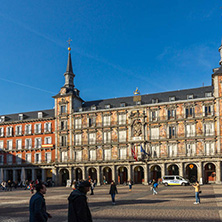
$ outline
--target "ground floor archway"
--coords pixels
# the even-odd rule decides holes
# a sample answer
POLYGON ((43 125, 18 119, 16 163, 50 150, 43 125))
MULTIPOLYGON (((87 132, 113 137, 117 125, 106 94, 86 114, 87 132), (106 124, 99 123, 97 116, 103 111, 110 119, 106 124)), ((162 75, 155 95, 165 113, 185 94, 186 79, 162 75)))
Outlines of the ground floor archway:
POLYGON ((175 164, 171 164, 173 165, 169 165, 167 171, 167 175, 179 175, 179 167, 175 164))
POLYGON ((112 169, 109 167, 105 167, 103 170, 103 179, 102 183, 105 184, 110 184, 112 180, 112 169))
POLYGON ((186 167, 186 179, 189 179, 190 183, 195 183, 193 182, 197 181, 197 166, 195 164, 191 163, 192 164, 188 164, 186 167))
POLYGON ((118 183, 121 184, 126 184, 128 180, 128 175, 127 168, 125 167, 119 167, 118 172, 118 183))
POLYGON ((151 176, 150 180, 151 178, 151 180, 154 179, 157 181, 160 179, 161 179, 161 169, 159 165, 155 165, 153 166, 152 166, 150 170, 151 176))
POLYGON ((204 183, 215 183, 216 181, 216 168, 214 164, 212 163, 207 163, 204 168, 204 173, 205 171, 204 176, 204 183))

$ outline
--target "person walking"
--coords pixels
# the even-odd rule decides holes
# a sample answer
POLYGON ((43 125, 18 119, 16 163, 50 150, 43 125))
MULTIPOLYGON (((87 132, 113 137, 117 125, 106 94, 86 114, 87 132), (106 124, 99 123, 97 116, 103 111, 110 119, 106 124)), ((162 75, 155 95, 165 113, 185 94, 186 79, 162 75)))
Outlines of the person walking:
POLYGON ((196 181, 195 184, 191 185, 193 186, 195 190, 195 194, 196 202, 193 203, 195 204, 200 204, 200 195, 199 197, 200 189, 200 185, 198 181, 196 181))
POLYGON ((112 200, 112 204, 115 205, 115 195, 118 194, 117 188, 116 185, 114 181, 112 181, 111 184, 109 193, 111 196, 112 200))
POLYGON ((95 185, 93 180, 92 179, 90 185, 91 183, 91 194, 89 195, 94 195, 94 189, 95 185))
POLYGON ((44 194, 46 194, 46 190, 47 190, 45 185, 41 183, 37 184, 36 185, 36 193, 31 197, 29 205, 29 211, 30 213, 29 222, 47 222, 48 218, 52 218, 52 216, 48 213, 46 211, 46 205, 44 197, 44 194))
POLYGON ((92 218, 90 210, 88 206, 87 199, 86 195, 89 190, 91 186, 91 185, 89 181, 82 181, 79 185, 77 189, 72 191, 68 198, 68 222, 92 222, 92 218))
POLYGON ((158 184, 155 180, 154 178, 151 184, 151 188, 152 188, 153 195, 157 195, 157 193, 156 189, 158 186, 158 184))
POLYGON ((2 186, 2 190, 7 191, 7 188, 6 184, 8 184, 4 181, 2 181, 1 186, 2 186))
POLYGON ((133 190, 132 189, 132 181, 130 179, 128 183, 129 187, 129 191, 133 190))

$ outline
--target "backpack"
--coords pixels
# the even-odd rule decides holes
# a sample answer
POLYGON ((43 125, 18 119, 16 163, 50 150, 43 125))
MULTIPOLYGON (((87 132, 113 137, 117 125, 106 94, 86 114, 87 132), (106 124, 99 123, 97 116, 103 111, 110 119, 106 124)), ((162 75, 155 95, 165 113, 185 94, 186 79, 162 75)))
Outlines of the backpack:
POLYGON ((158 187, 158 183, 154 183, 153 187, 155 188, 158 187))

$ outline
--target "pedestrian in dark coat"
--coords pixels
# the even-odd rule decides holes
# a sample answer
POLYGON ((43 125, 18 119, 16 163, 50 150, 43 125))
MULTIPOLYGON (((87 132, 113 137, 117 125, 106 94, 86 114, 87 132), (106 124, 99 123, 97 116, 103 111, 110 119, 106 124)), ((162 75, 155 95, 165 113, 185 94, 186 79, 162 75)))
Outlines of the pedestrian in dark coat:
POLYGON ((112 200, 112 204, 115 205, 115 194, 117 194, 118 193, 115 182, 113 181, 112 180, 109 193, 111 196, 112 200))
POLYGON ((47 222, 48 218, 49 218, 53 217, 48 213, 46 211, 46 205, 44 197, 44 195, 46 192, 46 186, 43 184, 40 183, 36 185, 36 193, 32 196, 30 200, 29 207, 30 215, 29 222, 47 222))
POLYGON ((86 195, 89 190, 91 186, 91 185, 89 181, 84 181, 80 183, 77 189, 72 191, 72 192, 68 198, 69 203, 68 208, 68 222, 92 222, 92 218, 91 213, 88 206, 87 199, 86 195))

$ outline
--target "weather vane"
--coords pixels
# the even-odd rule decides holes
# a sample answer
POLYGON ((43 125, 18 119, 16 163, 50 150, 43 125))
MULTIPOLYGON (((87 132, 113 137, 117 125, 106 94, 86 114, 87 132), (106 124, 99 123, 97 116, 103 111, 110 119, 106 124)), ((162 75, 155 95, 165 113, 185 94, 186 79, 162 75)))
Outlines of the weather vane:
POLYGON ((69 46, 68 48, 69 52, 71 50, 70 43, 72 40, 70 37, 67 41, 69 46))

